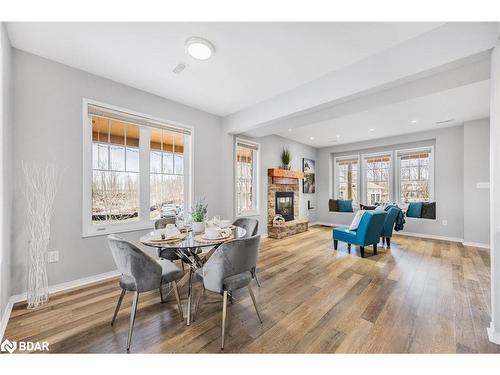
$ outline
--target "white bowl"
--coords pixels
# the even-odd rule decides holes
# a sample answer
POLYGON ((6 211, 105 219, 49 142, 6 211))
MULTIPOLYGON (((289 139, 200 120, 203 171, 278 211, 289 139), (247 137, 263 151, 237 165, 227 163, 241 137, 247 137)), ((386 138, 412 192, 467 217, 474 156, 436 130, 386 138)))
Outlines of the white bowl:
POLYGON ((220 238, 221 231, 219 228, 211 227, 205 229, 205 237, 208 239, 216 239, 220 238))

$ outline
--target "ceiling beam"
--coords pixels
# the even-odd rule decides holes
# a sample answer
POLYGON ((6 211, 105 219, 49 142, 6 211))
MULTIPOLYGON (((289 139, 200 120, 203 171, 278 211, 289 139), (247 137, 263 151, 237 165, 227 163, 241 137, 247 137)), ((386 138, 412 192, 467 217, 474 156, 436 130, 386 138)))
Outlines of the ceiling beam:
MULTIPOLYGON (((225 117, 223 123, 226 132, 232 134, 252 132, 256 129, 272 125, 285 118, 325 108, 341 102, 399 85, 408 81, 408 77, 416 77, 432 70, 482 53, 491 49, 495 42, 497 33, 497 23, 448 23, 410 40, 345 68, 330 73, 318 79, 248 108, 225 117)), ((263 134, 268 132, 259 131, 263 134)))

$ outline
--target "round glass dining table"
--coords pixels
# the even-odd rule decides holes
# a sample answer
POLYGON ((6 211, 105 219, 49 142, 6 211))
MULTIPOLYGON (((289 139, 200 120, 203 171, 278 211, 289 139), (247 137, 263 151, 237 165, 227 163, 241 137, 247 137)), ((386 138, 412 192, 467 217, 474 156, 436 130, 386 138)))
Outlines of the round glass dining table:
POLYGON ((208 253, 212 248, 216 248, 222 244, 231 240, 245 237, 246 233, 246 229, 239 227, 231 226, 232 234, 227 238, 215 240, 206 240, 200 237, 201 234, 196 234, 192 231, 182 233, 182 237, 177 240, 167 240, 163 241, 153 240, 153 232, 148 233, 139 239, 141 243, 147 246, 158 248, 160 254, 167 254, 171 252, 176 255, 183 262, 188 265, 189 269, 188 289, 187 312, 186 324, 189 326, 191 322, 192 296, 192 289, 193 273, 196 269, 201 268, 208 257, 199 257, 204 253, 204 249, 208 253))

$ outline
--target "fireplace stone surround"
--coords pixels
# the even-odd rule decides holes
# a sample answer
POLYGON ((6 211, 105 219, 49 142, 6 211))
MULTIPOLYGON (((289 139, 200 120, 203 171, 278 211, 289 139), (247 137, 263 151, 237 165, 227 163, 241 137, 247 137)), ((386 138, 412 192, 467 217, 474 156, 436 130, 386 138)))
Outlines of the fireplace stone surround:
POLYGON ((267 195, 268 207, 268 237, 273 238, 283 238, 295 234, 303 232, 308 230, 308 220, 298 218, 300 201, 299 188, 301 179, 296 177, 294 178, 287 177, 283 178, 279 177, 274 177, 271 168, 268 172, 268 190, 267 195), (273 225, 273 220, 276 214, 276 196, 283 196, 283 192, 286 197, 293 193, 293 219, 291 216, 284 224, 279 226, 273 225))

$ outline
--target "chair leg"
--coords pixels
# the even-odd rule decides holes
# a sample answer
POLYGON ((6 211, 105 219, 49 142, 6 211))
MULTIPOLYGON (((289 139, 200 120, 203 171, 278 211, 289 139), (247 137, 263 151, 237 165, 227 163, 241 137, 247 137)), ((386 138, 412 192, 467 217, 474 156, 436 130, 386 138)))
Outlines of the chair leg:
POLYGON ((364 246, 360 246, 361 257, 363 258, 365 257, 364 246))
POLYGON ((173 287, 175 296, 177 303, 180 316, 180 317, 182 321, 184 320, 182 307, 179 293, 177 281, 173 281, 173 287))
POLYGON ((382 246, 385 246, 385 237, 382 237, 382 246))
POLYGON ((248 290, 254 305, 254 307, 256 311, 258 317, 261 323, 263 323, 261 316, 259 312, 255 297, 251 288, 249 284, 248 286, 248 290))
POLYGON ((113 326, 120 308, 121 306, 122 301, 125 295, 126 291, 125 289, 122 289, 114 314, 111 322, 111 326, 113 326))
POLYGON ((221 350, 225 349, 224 348, 225 330, 226 313, 227 307, 227 303, 228 293, 225 289, 223 295, 223 300, 222 319, 222 331, 221 346, 221 350))
POLYGON ((351 250, 351 245, 349 242, 348 247, 348 251, 350 254, 351 250))
POLYGON ((338 246, 338 240, 335 240, 334 238, 334 250, 337 250, 338 246))
POLYGON ((256 268, 253 273, 253 276, 255 280, 258 287, 259 287, 260 289, 261 285, 257 276, 257 273, 256 268))
POLYGON ((386 239, 387 247, 390 248, 390 237, 387 237, 386 239))
POLYGON ((127 352, 131 351, 130 350, 131 343, 136 314, 139 297, 139 293, 134 291, 134 295, 132 308, 130 318, 130 323, 128 336, 127 345, 127 352))
POLYGON ((375 244, 373 245, 374 255, 377 255, 377 244, 375 244))
POLYGON ((163 291, 163 281, 161 281, 160 284, 159 291, 160 295, 160 299, 162 304, 166 302, 165 298, 164 300, 163 291))
POLYGON ((196 320, 199 309, 199 307, 202 301, 203 295, 204 297, 205 289, 203 285, 202 285, 196 301, 195 309, 193 319, 194 322, 196 320))

